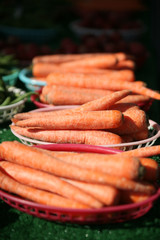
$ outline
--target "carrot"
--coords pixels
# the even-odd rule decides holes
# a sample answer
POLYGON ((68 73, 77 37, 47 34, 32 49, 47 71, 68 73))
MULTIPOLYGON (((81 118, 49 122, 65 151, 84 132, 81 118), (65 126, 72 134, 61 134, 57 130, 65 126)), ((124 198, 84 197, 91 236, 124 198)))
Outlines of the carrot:
MULTIPOLYGON (((51 86, 45 85, 47 86, 43 87, 42 92, 39 97, 41 101, 42 102, 57 105, 80 105, 90 101, 92 101, 99 98, 109 94, 114 93, 114 91, 97 89, 88 89, 71 87, 61 86, 55 85, 51 86)), ((151 99, 147 96, 130 94, 130 95, 125 97, 117 102, 122 103, 132 103, 139 104, 145 102, 147 102, 151 99)), ((125 90, 128 91, 130 90, 125 90)))
POLYGON ((61 67, 68 68, 76 68, 80 67, 91 68, 108 68, 113 66, 117 63, 117 59, 115 55, 111 54, 103 55, 105 54, 95 54, 94 57, 86 58, 81 58, 74 61, 72 61, 61 63, 61 67))
POLYGON ((53 63, 59 64, 63 62, 73 61, 74 60, 79 59, 86 56, 86 55, 90 56, 90 54, 83 54, 85 55, 79 54, 53 54, 49 55, 35 56, 32 60, 32 64, 34 64, 38 62, 53 63))
POLYGON ((0 172, 0 188, 4 190, 18 195, 24 198, 38 203, 47 205, 52 206, 60 207, 75 208, 81 208, 79 209, 89 208, 89 206, 63 197, 56 194, 51 193, 46 191, 41 190, 22 184, 16 181, 12 178, 8 176, 8 175, 1 171, 0 172))
POLYGON ((64 153, 51 151, 45 151, 45 152, 54 157, 61 159, 61 160, 74 165, 85 168, 94 170, 101 171, 108 174, 126 178, 129 179, 139 179, 143 177, 144 172, 144 168, 140 163, 139 159, 138 158, 130 157, 132 158, 124 157, 120 157, 118 158, 113 156, 109 156, 104 154, 86 153, 78 153, 80 154, 72 153, 68 154, 68 152, 64 153))
POLYGON ((111 91, 94 89, 86 89, 70 87, 54 85, 52 86, 45 85, 47 86, 43 87, 42 92, 40 95, 40 99, 41 101, 49 104, 60 105, 80 105, 90 101, 94 100, 111 93, 111 91))
POLYGON ((93 57, 82 57, 78 57, 77 60, 72 61, 62 62, 59 65, 55 63, 47 62, 38 62, 33 64, 32 68, 32 72, 33 76, 38 77, 45 77, 50 73, 54 71, 60 71, 64 69, 65 71, 71 69, 81 68, 85 69, 90 68, 103 68, 110 67, 116 64, 117 60, 117 59, 114 55, 110 54, 106 55, 101 55, 97 54, 93 57), (60 66, 60 70, 59 68, 60 66))
POLYGON ((132 103, 136 104, 148 102, 148 101, 152 99, 150 97, 138 94, 132 94, 128 96, 127 96, 119 101, 119 103, 132 103))
POLYGON ((157 162, 156 161, 156 160, 149 158, 144 158, 143 157, 139 158, 139 159, 141 163, 145 168, 144 176, 143 179, 147 181, 154 181, 154 182, 158 180, 159 176, 159 166, 157 162))
POLYGON ((101 201, 97 201, 95 198, 83 191, 76 187, 75 187, 71 184, 64 181, 58 177, 54 176, 53 174, 49 174, 29 167, 22 166, 18 164, 13 163, 6 161, 0 161, 0 167, 10 176, 20 183, 28 186, 55 193, 67 198, 70 199, 74 200, 91 207, 97 208, 102 207, 102 205, 101 201))
POLYGON ((58 90, 63 90, 69 92, 77 93, 78 92, 86 94, 95 94, 99 96, 100 97, 105 96, 105 95, 113 93, 113 91, 100 89, 96 89, 82 88, 72 87, 60 85, 47 85, 42 88, 42 94, 45 95, 50 91, 53 90, 57 91, 58 90))
POLYGON ((111 206, 119 204, 120 194, 119 190, 111 186, 99 184, 95 184, 83 182, 78 181, 74 180, 64 179, 63 180, 68 182, 79 188, 97 199, 102 202, 106 206, 111 206))
POLYGON ((98 99, 99 98, 99 94, 97 97, 97 94, 88 94, 77 92, 72 92, 66 91, 62 89, 58 89, 54 88, 46 94, 44 96, 43 92, 39 97, 41 102, 53 105, 79 105, 83 104, 92 100, 98 99))
MULTIPOLYGON (((112 78, 114 82, 115 81, 120 80, 131 82, 135 81, 135 75, 133 71, 128 69, 120 70, 116 70, 100 69, 88 69, 88 71, 86 70, 80 71, 79 69, 79 73, 97 74, 98 78, 99 77, 103 76, 107 78, 108 77, 112 78)), ((72 72, 74 72, 73 70, 72 72)))
POLYGON ((119 70, 107 69, 93 68, 79 67, 81 68, 64 67, 60 65, 57 65, 53 63, 45 63, 39 62, 35 64, 34 64, 32 68, 32 73, 34 77, 33 77, 34 79, 46 81, 46 79, 47 75, 53 72, 54 73, 58 72, 65 73, 81 73, 90 74, 103 75, 110 78, 111 80, 111 78, 115 81, 118 79, 120 79, 124 81, 128 81, 131 82, 135 81, 135 75, 133 71, 128 69, 119 70))
POLYGON ((55 71, 56 73, 59 68, 54 64, 48 63, 38 62, 36 63, 32 66, 32 73, 33 77, 37 79, 40 78, 46 78, 48 74, 55 71))
MULTIPOLYGON (((108 53, 86 53, 82 54, 54 54, 39 56, 35 56, 32 60, 32 64, 34 64, 38 62, 53 62, 58 64, 63 62, 72 61, 83 58, 93 58, 98 55, 105 56, 107 57, 108 53)), ((112 55, 115 55, 119 62, 120 61, 124 60, 128 57, 127 56, 126 54, 122 52, 119 52, 112 55)))
POLYGON ((146 114, 144 110, 138 109, 135 107, 136 108, 131 108, 123 112, 124 120, 123 124, 120 126, 114 129, 110 129, 110 131, 119 135, 130 134, 134 134, 141 131, 145 130, 145 132, 148 128, 148 119, 146 114))
POLYGON ((91 111, 79 112, 75 112, 72 114, 62 114, 62 113, 58 116, 54 116, 38 118, 34 118, 23 120, 16 122, 16 125, 22 127, 38 127, 44 129, 51 129, 68 130, 66 129, 75 130, 85 130, 83 129, 89 130, 106 129, 115 128, 123 124, 123 116, 121 112, 116 110, 109 110, 107 111, 91 111))
POLYGON ((151 196, 150 194, 146 194, 137 192, 129 191, 121 191, 120 194, 120 204, 125 204, 138 203, 146 200, 151 196))
MULTIPOLYGON (((41 117, 57 116, 62 113, 68 114, 72 114, 73 112, 82 111, 85 109, 83 105, 82 106, 71 109, 67 109, 59 111, 44 111, 43 114, 40 112, 31 112, 19 113, 14 115, 14 118, 22 120, 25 119, 37 117, 41 118, 41 117)), ((110 103, 110 106, 113 102, 112 99, 114 100, 115 98, 115 101, 118 100, 118 97, 125 95, 125 90, 123 91, 118 91, 114 93, 108 94, 108 97, 104 98, 105 99, 102 98, 96 101, 99 104, 99 101, 101 104, 101 99, 103 99, 107 108, 107 101, 108 103, 108 108, 110 103)), ((112 110, 113 108, 122 112, 123 112, 132 107, 139 109, 140 108, 136 105, 132 103, 116 103, 112 105, 112 110)), ((95 103, 94 101, 89 103, 86 105, 91 105, 90 109, 88 106, 88 110, 92 110, 91 109, 91 106, 93 110, 93 108, 95 103)), ((126 92, 127 95, 127 90, 129 92, 127 89, 126 92)), ((100 107, 98 104, 99 108, 101 108, 100 107)))
POLYGON ((160 155, 160 145, 157 145, 153 146, 148 146, 135 149, 125 152, 119 153, 123 156, 128 156, 143 157, 150 157, 156 155, 160 155))
POLYGON ((0 144, 0 157, 11 162, 41 170, 48 172, 64 178, 74 179, 76 180, 94 183, 107 184, 116 188, 124 190, 131 190, 149 194, 153 194, 156 191, 154 185, 150 183, 142 183, 124 178, 119 178, 121 177, 114 176, 97 171, 86 169, 70 164, 64 162, 45 153, 41 151, 37 148, 30 147, 26 145, 22 144, 18 142, 11 142, 7 141, 0 144), (23 156, 27 156, 26 158, 23 156))
POLYGON ((76 108, 76 111, 94 111, 105 110, 109 108, 111 106, 118 101, 122 99, 131 93, 131 91, 127 90, 123 90, 121 91, 117 91, 107 95, 101 98, 99 98, 97 99, 84 104, 81 106, 76 108))
POLYGON ((113 78, 109 76, 99 76, 96 74, 92 75, 94 74, 70 73, 51 73, 46 77, 47 84, 63 85, 68 86, 79 87, 83 88, 106 89, 114 91, 117 91, 127 89, 131 90, 132 92, 147 96, 154 99, 160 100, 160 95, 159 93, 144 86, 139 85, 143 83, 141 82, 129 82, 121 80, 119 80, 113 81, 113 78))
POLYGON ((120 136, 112 133, 111 132, 103 131, 83 130, 85 131, 79 130, 42 130, 19 127, 17 126, 11 125, 10 128, 17 133, 23 136, 24 136, 42 141, 54 143, 72 143, 95 145, 107 145, 118 144, 122 143, 122 140, 120 136))
POLYGON ((14 115, 14 119, 22 120, 32 118, 42 117, 46 117, 53 116, 51 115, 57 116, 62 113, 68 114, 72 114, 72 109, 63 109, 65 110, 60 110, 54 111, 56 110, 49 110, 51 111, 47 110, 43 111, 43 115, 42 112, 26 112, 18 113, 14 115))

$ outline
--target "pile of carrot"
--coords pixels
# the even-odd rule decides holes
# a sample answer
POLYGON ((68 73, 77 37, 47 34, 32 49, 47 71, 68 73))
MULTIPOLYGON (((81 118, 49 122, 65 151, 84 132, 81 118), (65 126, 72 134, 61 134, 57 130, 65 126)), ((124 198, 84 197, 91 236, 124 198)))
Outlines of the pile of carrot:
POLYGON ((145 82, 136 80, 135 73, 135 63, 133 58, 122 52, 116 53, 101 53, 79 54, 59 54, 39 56, 34 57, 32 61, 32 69, 33 79, 42 80, 46 82, 46 86, 43 87, 39 97, 41 102, 53 105, 80 105, 111 93, 112 92, 118 91, 126 89, 132 91, 132 94, 123 100, 125 102, 130 102, 138 104, 149 102, 155 99, 160 100, 160 95, 158 92, 146 87, 145 82))
POLYGON ((92 101, 90 101, 75 108, 56 111, 44 111, 43 114, 40 112, 28 112, 16 114, 12 120, 13 124, 10 126, 12 130, 19 134, 34 139, 54 143, 74 143, 98 145, 103 145, 118 144, 138 140, 142 140, 147 138, 149 134, 148 125, 148 119, 145 111, 141 110, 136 104, 119 102, 125 98, 132 92, 129 90, 120 90, 122 91, 117 91, 92 101))
POLYGON ((154 154, 160 154, 160 146, 146 147, 126 152, 115 154, 85 153, 56 151, 52 151, 28 146, 16 141, 5 141, 0 144, 0 188, 4 190, 15 194, 31 201, 51 206, 86 209, 87 208, 100 208, 110 206, 139 202, 147 199, 156 192, 155 182, 159 179, 159 166, 157 162, 150 157, 154 154))
POLYGON ((120 78, 119 70, 123 70, 128 70, 129 75, 125 74, 125 71, 124 72, 124 77, 122 73, 122 78, 125 78, 129 80, 127 81, 133 81, 135 77, 133 71, 135 68, 135 63, 130 56, 122 52, 118 52, 120 53, 101 53, 79 54, 59 54, 49 55, 37 56, 33 58, 32 63, 32 72, 33 76, 40 79, 43 78, 43 81, 47 76, 47 75, 53 72, 74 72, 81 73, 79 72, 88 73, 101 74, 112 75, 112 74, 120 78))

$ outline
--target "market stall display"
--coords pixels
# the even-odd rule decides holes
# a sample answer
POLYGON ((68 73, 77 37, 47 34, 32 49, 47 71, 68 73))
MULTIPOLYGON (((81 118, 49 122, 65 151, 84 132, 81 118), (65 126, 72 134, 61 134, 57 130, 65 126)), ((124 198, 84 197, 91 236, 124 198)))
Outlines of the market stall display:
MULTIPOLYGON (((26 92, 32 91, 31 97, 26 99, 23 112, 14 114, 7 122, 2 122, 0 128, 0 152, 1 158, 0 165, 2 169, 12 175, 12 179, 0 171, 1 184, 0 195, 0 238, 5 239, 23 239, 25 235, 29 239, 44 239, 49 240, 54 239, 93 239, 97 240, 108 237, 112 240, 119 238, 134 239, 138 238, 145 239, 153 239, 157 240, 159 235, 159 202, 160 198, 159 185, 159 139, 160 129, 158 121, 158 108, 152 113, 154 106, 159 104, 159 93, 154 85, 155 75, 155 66, 152 56, 151 51, 138 42, 123 43, 121 38, 115 51, 117 33, 110 36, 115 45, 113 46, 108 42, 105 49, 105 54, 112 54, 112 60, 109 64, 111 69, 107 69, 106 79, 111 73, 115 74, 110 83, 114 82, 113 79, 119 79, 117 74, 128 71, 128 75, 125 76, 124 84, 118 85, 129 86, 122 89, 117 88, 113 90, 109 89, 99 89, 100 85, 104 85, 97 80, 96 88, 84 88, 81 84, 81 79, 82 67, 84 76, 89 76, 91 69, 87 69, 89 65, 94 63, 89 61, 85 62, 86 69, 78 59, 73 63, 70 58, 77 56, 81 58, 82 54, 98 53, 100 48, 95 49, 94 43, 98 41, 91 36, 84 37, 82 45, 71 40, 71 38, 64 37, 55 51, 41 52, 40 48, 34 52, 34 48, 26 46, 28 52, 27 61, 22 61, 23 55, 20 56, 22 65, 16 86, 26 90, 26 92), (71 207, 61 206, 60 197, 57 203, 59 207, 54 202, 52 206, 45 202, 37 203, 36 194, 24 195, 30 193, 26 189, 31 189, 39 194, 41 189, 37 189, 38 185, 30 186, 25 185, 24 171, 31 170, 32 177, 37 181, 35 173, 44 174, 44 162, 41 170, 32 169, 30 162, 28 166, 10 162, 14 156, 14 160, 19 159, 20 152, 14 144, 18 144, 27 151, 21 155, 21 160, 27 163, 32 159, 37 159, 39 163, 42 157, 29 157, 31 149, 38 149, 37 152, 41 154, 51 154, 53 159, 67 166, 69 165, 75 168, 86 170, 95 166, 101 172, 107 168, 101 166, 100 160, 102 156, 117 157, 118 161, 128 158, 132 161, 140 162, 140 170, 146 170, 145 173, 140 171, 142 179, 135 180, 141 188, 145 179, 145 186, 149 187, 147 191, 151 191, 149 195, 136 193, 129 195, 125 189, 119 191, 127 193, 121 195, 121 202, 115 204, 106 206, 106 202, 101 208, 101 202, 104 194, 99 198, 92 202, 92 207, 85 209, 79 209, 78 206, 73 208, 71 207), (54 130, 46 129, 39 129, 43 126, 35 125, 28 125, 27 121, 32 122, 31 115, 37 114, 38 118, 45 117, 46 112, 58 112, 56 119, 60 119, 63 111, 67 111, 69 121, 69 111, 74 112, 74 109, 86 108, 95 112, 110 111, 110 109, 89 109, 94 105, 90 105, 91 101, 96 101, 104 97, 108 91, 108 99, 111 95, 123 91, 126 93, 131 90, 135 92, 125 97, 129 103, 136 108, 136 112, 135 117, 142 110, 144 118, 149 120, 144 122, 145 130, 142 135, 138 134, 141 140, 128 138, 123 143, 103 146, 77 143, 52 143, 44 139, 38 140, 32 135, 25 136, 22 132, 32 133, 36 134, 39 130, 45 132, 54 130), (53 68, 47 76, 39 76, 44 71, 34 74, 32 72, 34 64, 40 60, 40 66, 39 70, 43 70, 43 61, 50 57, 57 58, 57 54, 70 59, 68 62, 64 61, 61 63, 63 67, 53 68), (83 91, 85 93, 92 90, 92 95, 87 93, 88 101, 81 97, 81 102, 71 102, 74 100, 73 95, 74 89, 79 94, 83 91), (128 60, 114 64, 113 55, 121 52, 121 57, 127 53, 128 60), (74 155, 82 156, 83 164, 77 165, 79 160, 76 163, 74 155), (92 154, 92 164, 85 160, 88 154, 92 154), (68 97, 63 93, 64 89, 70 93, 67 102, 61 101, 68 97), (94 96, 93 92, 97 90, 105 95, 101 95, 94 96), (134 98, 141 94, 141 101, 134 102, 134 98), (51 98, 54 92, 58 93, 59 99, 51 98), (5 144, 9 146, 10 151, 2 151, 5 144), (19 186, 22 191, 17 192, 14 186, 19 186), (66 73, 65 65, 71 69, 66 73), (70 86, 64 82, 72 82, 73 86, 70 86), (74 81, 81 85, 75 86, 74 87, 74 81), (98 158, 99 164, 94 165, 98 158), (145 90, 142 95, 141 89, 145 90), (139 198, 140 202, 134 202, 138 200, 139 198), (28 114, 29 118, 25 119, 28 114), (10 182, 9 186, 6 182, 10 182), (21 131, 18 132, 19 127, 21 131)), ((67 184, 75 184, 74 187, 78 184, 84 184, 84 182, 72 179, 74 173, 73 168, 68 174, 67 184)), ((55 196, 68 198, 72 195, 62 188, 56 188, 55 196)), ((42 188, 44 180, 48 185, 47 180, 48 173, 45 174, 41 183, 36 182, 42 188)), ((68 167, 64 168, 61 165, 60 170, 65 169, 56 174, 67 174, 68 167)), ((128 171, 120 171, 120 167, 113 174, 127 173, 128 171)), ((108 41, 107 37, 99 36, 99 40, 108 41)), ((26 53, 25 47, 19 48, 20 52, 26 53)), ((94 72, 92 75, 100 74, 101 69, 96 69, 97 73, 94 72)), ((47 128, 57 126, 58 123, 48 125, 47 128)), ((121 177, 116 185, 121 188, 121 177)), ((63 124, 63 127, 68 128, 70 124, 63 124)), ((126 122, 125 113, 120 111, 123 116, 126 122)), ((106 122, 103 118, 99 126, 106 122)), ((62 179, 60 181, 64 180, 67 176, 61 175, 62 179)), ((81 127, 85 123, 80 119, 81 127)), ((126 123, 123 131, 129 127, 126 123)), ((78 137, 81 129, 75 129, 78 133, 78 137)), ((122 169, 130 170, 126 165, 122 169)), ((91 76, 91 82, 95 82, 94 78, 91 76)), ((75 194, 73 197, 83 197, 75 194)), ((105 61, 101 61, 101 68, 105 61)), ((89 118, 89 113, 84 114, 89 118)), ((72 131, 72 129, 68 129, 64 131, 72 131)), ((98 128, 99 132, 104 130, 98 128)), ((125 186, 129 187, 132 185, 128 184, 125 186)), ((48 194, 51 191, 46 189, 48 194)), ((118 165, 114 163, 114 168, 118 165)), ((94 126, 90 123, 89 127, 94 126)), ((51 174, 53 178, 56 175, 51 174)), ((80 116, 79 112, 76 116, 80 116)), ((31 179, 31 175, 27 176, 31 179)), ((27 184, 31 181, 27 180, 27 184)), ((117 103, 112 102, 113 105, 117 103)))

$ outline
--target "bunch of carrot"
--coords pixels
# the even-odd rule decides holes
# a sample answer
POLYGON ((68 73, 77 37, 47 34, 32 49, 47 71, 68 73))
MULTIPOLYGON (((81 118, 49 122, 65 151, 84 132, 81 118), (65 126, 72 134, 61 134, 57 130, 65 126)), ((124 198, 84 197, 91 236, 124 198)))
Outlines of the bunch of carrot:
POLYGON ((105 96, 81 105, 75 108, 57 111, 46 111, 42 113, 40 112, 30 112, 15 114, 12 120, 13 124, 10 126, 12 130, 21 135, 31 138, 47 142, 58 143, 76 143, 98 145, 102 145, 119 144, 125 142, 146 139, 149 133, 148 126, 148 119, 146 113, 135 104, 119 102, 132 92, 128 90, 122 90, 111 93, 105 96))
MULTIPOLYGON (((69 86, 51 84, 47 84, 49 85, 44 86, 39 94, 39 99, 41 103, 52 105, 50 106, 57 105, 55 106, 62 105, 80 105, 99 98, 110 94, 114 92, 113 90, 99 89, 84 88, 69 86)), ((151 97, 140 94, 131 94, 124 98, 124 99, 120 100, 120 102, 131 103, 138 104, 136 105, 142 106, 146 104, 146 105, 150 102, 152 102, 151 97)))
POLYGON ((112 154, 85 153, 52 151, 34 147, 30 147, 19 142, 15 141, 7 141, 0 144, 0 188, 6 191, 11 192, 31 201, 47 205, 59 207, 80 208, 80 209, 91 208, 101 208, 106 206, 110 206, 143 201, 148 198, 156 192, 155 182, 159 179, 159 167, 157 162, 147 156, 152 156, 152 154, 160 154, 160 146, 148 147, 120 153, 112 155, 112 154))
POLYGON ((42 92, 40 95, 40 100, 44 103, 55 105, 80 105, 103 96, 112 92, 128 89, 132 91, 132 95, 123 100, 124 102, 141 103, 145 103, 151 100, 156 99, 160 100, 160 95, 158 92, 146 87, 145 83, 142 81, 136 81, 135 74, 135 64, 133 58, 122 52, 117 53, 101 53, 79 54, 59 54, 34 57, 32 61, 32 74, 35 79, 45 81, 47 86, 43 87, 42 92))
POLYGON ((112 75, 118 78, 125 78, 129 81, 133 81, 135 77, 133 71, 135 68, 135 64, 133 60, 129 56, 122 52, 118 53, 101 53, 79 54, 59 54, 39 56, 34 57, 32 61, 32 73, 34 77, 44 80, 47 76, 49 74, 53 72, 65 72, 84 73, 105 74, 110 76, 112 75), (128 74, 124 72, 124 76, 119 74, 119 70, 124 70, 124 69, 128 70, 128 74))

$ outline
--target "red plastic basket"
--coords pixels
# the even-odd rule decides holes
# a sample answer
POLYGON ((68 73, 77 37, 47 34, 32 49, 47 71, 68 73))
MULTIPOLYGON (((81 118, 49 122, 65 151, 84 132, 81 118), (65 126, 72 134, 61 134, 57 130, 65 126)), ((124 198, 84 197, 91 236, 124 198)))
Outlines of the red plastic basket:
MULTIPOLYGON (((117 223, 131 220, 136 219, 146 214, 153 206, 155 201, 159 198, 160 194, 160 188, 157 188, 157 192, 148 199, 142 202, 134 204, 128 204, 116 206, 106 207, 99 209, 84 209, 86 210, 79 209, 61 208, 48 206, 32 202, 13 195, 2 190, 0 190, 0 198, 5 202, 12 207, 17 209, 30 215, 52 221, 66 222, 70 223, 87 224, 96 224, 113 223, 117 223)), ((36 147, 48 149, 55 151, 69 151, 88 152, 103 153, 112 154, 120 152, 114 149, 106 148, 102 147, 88 146, 83 146, 75 144, 51 144, 47 145, 40 145, 36 147)))

